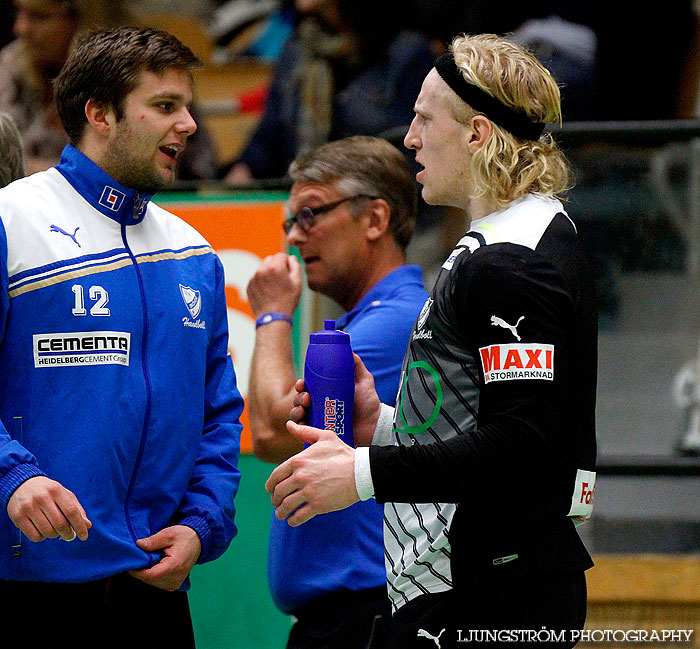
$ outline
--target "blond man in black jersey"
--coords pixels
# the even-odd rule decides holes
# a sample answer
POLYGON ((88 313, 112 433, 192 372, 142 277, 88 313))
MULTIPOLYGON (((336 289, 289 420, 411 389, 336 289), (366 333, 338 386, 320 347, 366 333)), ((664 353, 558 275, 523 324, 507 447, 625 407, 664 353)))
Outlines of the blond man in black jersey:
MULTIPOLYGON (((390 648, 459 647, 465 642, 488 642, 489 647, 538 645, 543 627, 554 646, 573 647, 586 618, 585 572, 593 563, 574 527, 591 516, 595 483, 595 415, 597 323, 593 285, 575 228, 558 197, 568 186, 567 164, 544 125, 561 120, 559 87, 548 72, 530 53, 498 36, 458 36, 427 77, 415 105, 415 116, 404 142, 423 169, 417 174, 426 202, 465 209, 471 225, 444 263, 433 290, 415 324, 404 362, 396 408, 380 407, 364 369, 357 364, 355 438, 367 445, 350 450, 327 433, 290 422, 287 429, 313 446, 274 470, 267 485, 279 518, 298 526, 313 516, 370 497, 385 504, 385 546, 388 592, 394 609, 390 648)), ((302 417, 309 398, 301 386, 293 419, 302 417)))

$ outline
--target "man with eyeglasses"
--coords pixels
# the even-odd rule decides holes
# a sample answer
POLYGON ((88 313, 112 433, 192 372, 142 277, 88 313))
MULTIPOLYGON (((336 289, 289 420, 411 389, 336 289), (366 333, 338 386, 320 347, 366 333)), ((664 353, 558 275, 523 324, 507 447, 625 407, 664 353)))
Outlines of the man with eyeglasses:
MULTIPOLYGON (((333 299, 346 311, 335 323, 350 335, 352 347, 373 374, 381 401, 393 405, 398 389, 401 366, 411 327, 427 297, 422 281, 422 268, 406 264, 406 249, 412 237, 416 214, 416 187, 404 157, 394 146, 381 139, 359 136, 328 143, 294 160, 289 171, 293 184, 288 205, 290 215, 283 225, 290 245, 297 248, 304 263, 309 288, 333 299)), ((271 591, 278 608, 296 617, 287 648, 360 649, 379 647, 390 610, 386 590, 382 528, 383 508, 370 500, 343 511, 314 519, 309 525, 294 529, 272 517, 268 571, 271 591)), ((294 400, 296 376, 292 357, 291 322, 302 292, 302 270, 297 258, 282 253, 266 258, 248 286, 248 297, 258 320, 249 391, 250 422, 256 456, 268 462, 280 463, 304 448, 284 427, 294 400)))

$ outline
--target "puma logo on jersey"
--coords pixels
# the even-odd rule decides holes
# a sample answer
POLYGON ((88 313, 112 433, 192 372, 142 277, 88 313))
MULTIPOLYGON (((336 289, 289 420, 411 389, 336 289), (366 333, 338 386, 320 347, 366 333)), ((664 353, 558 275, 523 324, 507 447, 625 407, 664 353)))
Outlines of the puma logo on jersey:
POLYGON ((436 637, 428 632, 420 628, 417 633, 417 637, 423 637, 434 641, 435 645, 440 649, 441 645, 439 640, 442 635, 446 629, 443 628, 436 637))
POLYGON ((517 331, 517 328, 522 320, 525 318, 522 315, 517 321, 515 325, 511 325, 502 319, 494 315, 490 319, 492 326, 496 326, 504 328, 510 330, 514 337, 520 342, 521 338, 517 331))
POLYGON ((82 247, 78 241, 76 237, 77 231, 81 228, 77 227, 76 228, 73 234, 71 234, 60 227, 52 224, 50 227, 50 231, 60 233, 72 239, 78 247, 82 247))

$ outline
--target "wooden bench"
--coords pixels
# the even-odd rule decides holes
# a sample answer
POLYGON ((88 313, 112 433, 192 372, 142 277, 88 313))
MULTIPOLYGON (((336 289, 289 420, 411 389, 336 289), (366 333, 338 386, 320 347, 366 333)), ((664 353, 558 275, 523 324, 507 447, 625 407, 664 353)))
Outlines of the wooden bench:
MULTIPOLYGON (((588 613, 586 630, 693 630, 690 642, 671 642, 655 645, 651 643, 581 642, 579 646, 603 649, 607 647, 640 646, 647 648, 654 646, 674 647, 679 648, 700 647, 700 555, 611 554, 594 556, 595 567, 587 571, 588 595, 588 613)), ((602 638, 600 634, 591 638, 602 638)))

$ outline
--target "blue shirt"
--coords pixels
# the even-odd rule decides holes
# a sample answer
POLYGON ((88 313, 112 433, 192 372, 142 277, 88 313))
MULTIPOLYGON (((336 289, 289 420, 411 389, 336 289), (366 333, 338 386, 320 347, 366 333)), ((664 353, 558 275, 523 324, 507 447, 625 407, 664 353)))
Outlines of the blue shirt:
MULTIPOLYGON (((342 590, 365 590, 386 584, 383 536, 383 506, 370 499, 340 511, 317 516, 301 526, 294 528, 272 516, 268 563, 268 577, 273 598, 277 606, 285 612, 292 612, 325 594, 342 590)), ((422 269, 414 265, 405 265, 392 272, 375 285, 354 308, 337 319, 336 326, 349 334, 353 351, 359 355, 374 378, 377 392, 382 402, 394 405, 399 385, 401 365, 413 324, 428 296, 423 286, 422 269)))

